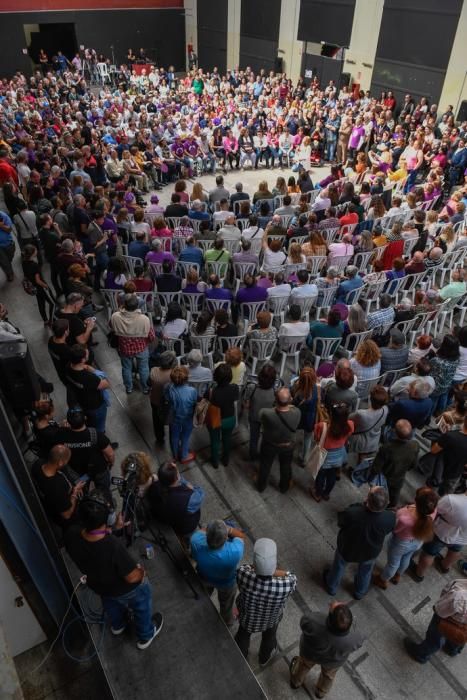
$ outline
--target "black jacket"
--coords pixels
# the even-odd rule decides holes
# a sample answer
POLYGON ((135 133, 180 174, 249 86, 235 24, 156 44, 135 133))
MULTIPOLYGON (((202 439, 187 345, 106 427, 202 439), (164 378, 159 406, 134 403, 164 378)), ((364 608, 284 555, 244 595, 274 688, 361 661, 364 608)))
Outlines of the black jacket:
POLYGON ((339 533, 337 539, 337 550, 346 562, 362 562, 374 559, 380 554, 386 536, 393 530, 396 520, 395 513, 390 511, 372 512, 362 503, 358 503, 349 506, 346 510, 339 513, 338 518, 339 533))

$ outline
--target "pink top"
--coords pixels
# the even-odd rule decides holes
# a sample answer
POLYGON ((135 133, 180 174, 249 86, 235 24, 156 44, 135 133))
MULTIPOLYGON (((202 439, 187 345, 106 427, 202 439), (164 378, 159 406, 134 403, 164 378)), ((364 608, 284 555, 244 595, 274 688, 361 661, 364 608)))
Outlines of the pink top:
MULTIPOLYGON (((396 524, 393 532, 398 539, 405 540, 414 539, 413 534, 413 527, 416 521, 416 508, 414 504, 411 504, 397 510, 396 515, 396 524)), ((434 520, 436 516, 436 509, 430 517, 434 520)))
POLYGON ((152 229, 151 232, 151 236, 152 238, 156 237, 161 238, 168 237, 172 238, 173 237, 173 233, 172 229, 170 229, 166 227, 167 228, 159 229, 152 229))

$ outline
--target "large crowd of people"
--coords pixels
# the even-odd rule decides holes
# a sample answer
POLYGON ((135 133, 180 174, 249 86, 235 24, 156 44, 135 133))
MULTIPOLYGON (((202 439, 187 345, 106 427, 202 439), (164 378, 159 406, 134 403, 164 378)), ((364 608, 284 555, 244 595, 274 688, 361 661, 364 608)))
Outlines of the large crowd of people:
MULTIPOLYGON (((142 568, 112 534, 110 477, 118 445, 105 436, 110 382, 94 360, 96 313, 108 326, 108 342, 119 356, 127 395, 139 387, 148 398, 157 446, 164 446, 167 431, 173 460, 152 473, 150 456, 137 453, 141 493, 156 515, 172 526, 194 561, 208 591, 218 591, 220 614, 227 625, 239 624, 235 639, 246 658, 251 634, 262 633, 259 662, 265 666, 277 651, 276 631, 298 577, 277 567, 277 544, 263 537, 254 544, 253 564, 243 564, 245 532, 218 519, 199 529, 204 491, 182 478, 176 466, 196 459, 190 443, 193 430, 209 429, 211 467, 232 466, 232 435, 240 421, 249 424, 249 458, 257 465, 256 488, 266 490, 276 457, 280 468, 279 490, 287 493, 298 465, 307 469, 310 506, 330 499, 338 481, 347 474, 356 485, 370 484, 366 498, 339 513, 335 559, 323 575, 324 590, 335 597, 347 564, 357 563, 353 597, 363 599, 372 584, 384 590, 407 571, 418 584, 433 561, 443 575, 458 566, 460 577, 443 591, 423 643, 405 640, 408 655, 422 664, 441 647, 451 656, 461 652, 467 628, 467 585, 461 551, 467 543, 467 352, 465 251, 467 247, 467 123, 456 124, 451 105, 444 110, 407 95, 399 105, 390 91, 377 97, 343 88, 247 70, 176 73, 155 66, 148 74, 122 67, 117 84, 88 85, 80 55, 27 77, 20 74, 0 82, 0 265, 8 283, 15 281, 14 258, 20 255, 23 280, 17 294, 35 296, 42 321, 51 331, 47 349, 69 402, 66 428, 55 420, 52 400, 41 400, 33 407, 35 444, 40 458, 33 475, 49 516, 65 533, 65 545, 102 600, 116 636, 125 630, 124 606, 133 608, 140 649, 146 649, 162 628, 162 614, 152 620, 151 593, 142 568), (244 168, 261 171, 257 188, 249 192, 240 180, 232 192, 224 185, 225 172, 244 168), (407 471, 422 471, 426 484, 408 497, 407 471), (390 535, 386 565, 375 573, 375 563, 390 535), (216 186, 205 191, 202 175, 216 174, 216 186), (170 204, 161 205, 163 188, 170 188, 170 204), (330 173, 320 179, 318 166, 325 164, 330 173), (61 478, 71 466, 78 479, 61 478)), ((333 602, 328 614, 304 615, 299 655, 290 663, 291 687, 300 688, 314 663, 322 667, 314 694, 323 698, 348 656, 363 644, 347 605, 333 602)), ((14 334, 14 321, 1 306, 2 323, 14 334)))

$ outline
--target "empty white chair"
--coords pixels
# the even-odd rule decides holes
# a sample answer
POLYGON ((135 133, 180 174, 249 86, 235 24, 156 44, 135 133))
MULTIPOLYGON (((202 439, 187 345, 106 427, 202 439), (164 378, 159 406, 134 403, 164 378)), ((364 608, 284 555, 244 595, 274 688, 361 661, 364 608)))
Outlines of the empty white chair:
POLYGON ((252 361, 252 366, 251 370, 252 374, 256 374, 256 369, 258 362, 269 362, 276 348, 277 343, 277 339, 257 339, 249 338, 247 346, 247 359, 252 361))
POLYGON ((187 323, 190 327, 191 320, 199 315, 204 308, 205 300, 205 293, 182 293, 182 299, 187 315, 187 323))
POLYGON ((285 371, 287 360, 293 357, 295 374, 299 374, 299 354, 306 341, 306 336, 279 336, 279 348, 281 355, 280 377, 283 377, 285 371))
POLYGON ((289 297, 284 296, 282 297, 273 297, 268 298, 268 310, 272 313, 273 317, 273 323, 276 319, 280 319, 280 323, 284 323, 285 316, 285 312, 288 306, 289 302, 289 297))

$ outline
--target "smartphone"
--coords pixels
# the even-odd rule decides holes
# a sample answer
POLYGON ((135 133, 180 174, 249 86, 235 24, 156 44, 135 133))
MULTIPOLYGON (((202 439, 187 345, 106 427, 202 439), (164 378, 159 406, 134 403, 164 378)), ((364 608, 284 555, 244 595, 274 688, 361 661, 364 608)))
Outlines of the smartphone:
POLYGON ((81 483, 79 482, 85 483, 89 481, 90 480, 90 476, 87 474, 83 474, 85 475, 80 476, 77 483, 81 483))

